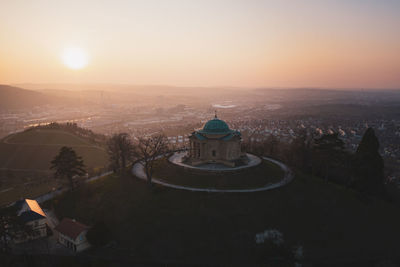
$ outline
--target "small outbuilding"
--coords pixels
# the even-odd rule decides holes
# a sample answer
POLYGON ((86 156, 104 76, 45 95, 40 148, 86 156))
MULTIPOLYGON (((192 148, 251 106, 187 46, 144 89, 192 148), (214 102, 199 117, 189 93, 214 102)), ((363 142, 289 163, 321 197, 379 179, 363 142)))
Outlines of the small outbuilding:
POLYGON ((87 230, 88 232, 89 227, 73 219, 68 218, 64 218, 54 229, 58 235, 58 241, 65 246, 75 252, 79 252, 84 250, 90 247, 90 245, 86 238, 87 230))

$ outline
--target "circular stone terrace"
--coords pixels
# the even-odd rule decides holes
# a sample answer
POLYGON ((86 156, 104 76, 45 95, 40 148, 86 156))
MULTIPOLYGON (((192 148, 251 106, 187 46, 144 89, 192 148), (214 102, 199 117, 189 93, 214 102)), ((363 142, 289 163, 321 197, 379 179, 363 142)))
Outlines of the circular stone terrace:
POLYGON ((179 166, 186 168, 199 170, 202 171, 213 171, 211 172, 220 171, 218 172, 225 171, 234 171, 243 169, 257 166, 258 165, 262 162, 261 158, 257 157, 257 156, 247 153, 248 160, 249 160, 247 164, 242 166, 232 167, 226 166, 220 163, 208 163, 196 166, 194 166, 184 163, 183 160, 184 156, 186 156, 187 152, 177 152, 172 155, 168 160, 172 163, 179 166))
MULTIPOLYGON (((167 187, 182 190, 204 192, 245 193, 265 191, 281 187, 289 183, 293 180, 294 176, 291 170, 283 163, 274 159, 267 157, 260 158, 251 154, 247 154, 249 158, 249 164, 245 166, 240 166, 231 168, 220 164, 206 164, 199 166, 192 166, 181 162, 186 152, 177 152, 168 158, 165 157, 157 159, 154 165, 155 169, 152 182, 167 187)), ((133 165, 132 171, 133 175, 145 181, 147 178, 141 161, 133 165)))

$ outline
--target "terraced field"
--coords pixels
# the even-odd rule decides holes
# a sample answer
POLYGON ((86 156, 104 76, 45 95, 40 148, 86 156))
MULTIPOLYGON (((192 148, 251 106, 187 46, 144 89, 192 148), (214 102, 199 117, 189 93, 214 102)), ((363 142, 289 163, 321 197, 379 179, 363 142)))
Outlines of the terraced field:
POLYGON ((88 140, 65 131, 49 129, 33 129, 23 132, 13 134, 4 138, 0 143, 0 205, 5 204, 21 197, 31 197, 48 191, 55 187, 59 186, 54 179, 51 178, 52 173, 49 169, 51 160, 55 157, 62 146, 71 146, 83 159, 88 171, 98 170, 104 168, 108 163, 108 159, 107 154, 104 148, 92 143, 88 140), (26 189, 20 189, 27 187, 26 189))

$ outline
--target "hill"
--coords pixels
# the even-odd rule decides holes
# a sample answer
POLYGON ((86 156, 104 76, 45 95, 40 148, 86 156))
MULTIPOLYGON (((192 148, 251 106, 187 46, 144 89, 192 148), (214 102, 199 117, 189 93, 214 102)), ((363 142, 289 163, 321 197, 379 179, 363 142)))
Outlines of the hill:
POLYGON ((60 186, 52 177, 52 171, 49 170, 50 162, 57 154, 62 146, 70 146, 82 157, 89 172, 99 171, 107 166, 108 162, 107 154, 104 148, 91 140, 62 129, 40 128, 34 128, 5 137, 0 142, 0 205, 5 203, 14 201, 15 198, 33 196, 49 191, 51 188, 60 186))
POLYGON ((398 242, 400 235, 398 228, 400 221, 399 208, 387 202, 376 199, 367 199, 348 189, 297 173, 293 182, 286 186, 272 191, 252 193, 206 193, 183 191, 160 187, 150 191, 145 182, 132 177, 117 177, 113 175, 86 185, 73 192, 69 192, 45 205, 54 206, 59 218, 68 217, 75 218, 90 225, 103 220, 109 227, 112 234, 113 247, 88 251, 88 258, 113 259, 126 263, 133 262, 162 263, 173 266, 184 266, 192 264, 212 266, 293 266, 278 257, 267 244, 256 244, 255 235, 268 229, 276 229, 282 233, 287 247, 303 246, 304 252, 304 262, 308 266, 372 266, 383 259, 397 259, 400 252, 398 242))
POLYGON ((34 91, 6 85, 0 85, 0 110, 19 109, 28 109, 35 106, 52 105, 74 104, 72 100, 50 95, 48 95, 38 92, 34 91))

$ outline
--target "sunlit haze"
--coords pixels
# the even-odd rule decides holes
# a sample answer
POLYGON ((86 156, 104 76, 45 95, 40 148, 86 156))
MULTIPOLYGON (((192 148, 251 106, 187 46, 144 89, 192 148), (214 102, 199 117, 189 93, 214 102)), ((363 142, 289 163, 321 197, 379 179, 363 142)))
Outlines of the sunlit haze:
POLYGON ((81 69, 85 67, 88 63, 88 60, 87 55, 85 51, 78 47, 68 47, 63 51, 62 56, 63 63, 68 67, 72 69, 81 69))
POLYGON ((0 0, 0 266, 153 266, 364 266, 400 266, 400 0, 0 0))
POLYGON ((240 1, 233 0, 207 1, 173 0, 169 1, 38 1, 1 1, 0 9, 0 83, 114 83, 137 84, 163 84, 185 86, 285 87, 370 88, 400 88, 400 1, 351 0, 347 1, 240 1))

